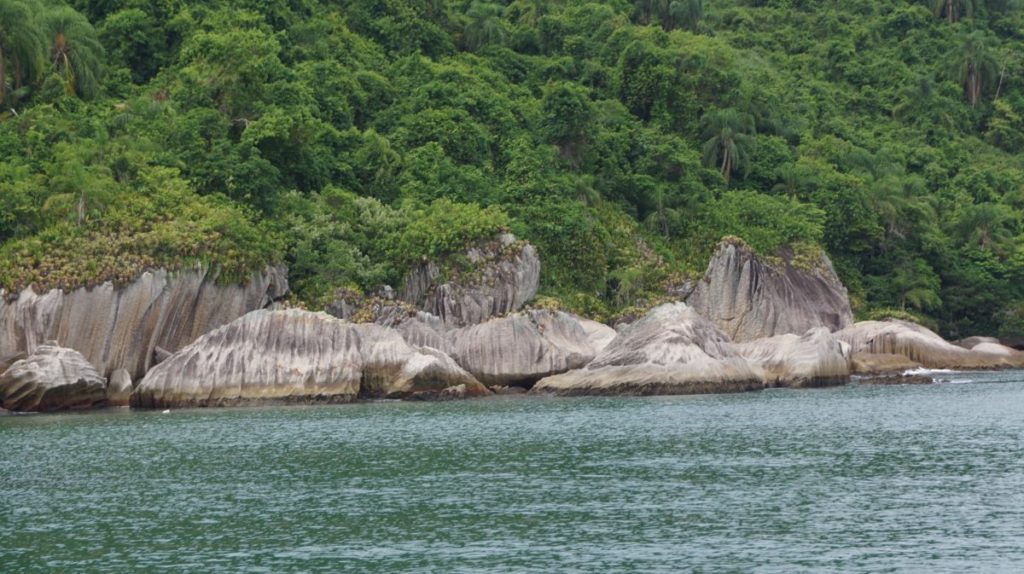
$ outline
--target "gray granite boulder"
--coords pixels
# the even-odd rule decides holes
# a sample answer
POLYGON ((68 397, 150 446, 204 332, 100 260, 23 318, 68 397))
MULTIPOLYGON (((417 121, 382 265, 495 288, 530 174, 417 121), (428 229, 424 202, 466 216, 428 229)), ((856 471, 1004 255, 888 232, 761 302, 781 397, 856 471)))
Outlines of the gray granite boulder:
POLYGON ((760 367, 764 372, 768 385, 791 387, 815 387, 839 385, 847 383, 851 374, 849 345, 837 339, 825 327, 816 327, 801 336, 788 334, 736 344, 739 353, 753 365, 760 367))
MULTIPOLYGON (((858 362, 866 363, 877 362, 873 357, 892 355, 902 357, 925 368, 936 369, 983 369, 1015 367, 1020 364, 1019 356, 988 345, 979 345, 969 350, 946 341, 942 337, 921 325, 897 319, 859 322, 836 333, 836 337, 851 345, 855 367, 858 362)), ((856 372, 864 372, 856 368, 856 372)))
POLYGON ((720 393, 758 390, 763 388, 765 383, 763 372, 742 356, 724 333, 686 304, 674 303, 656 307, 640 320, 623 329, 615 339, 584 368, 545 378, 535 385, 532 392, 565 395, 636 395, 720 393))
POLYGON ((530 310, 491 320, 481 324, 450 331, 447 336, 447 349, 455 361, 487 386, 510 386, 529 387, 544 377, 582 367, 591 361, 597 353, 586 328, 576 317, 563 312, 543 310, 530 310))
POLYGON ((710 320, 736 342, 744 342, 785 334, 801 335, 815 327, 825 327, 833 331, 852 325, 853 318, 846 290, 836 275, 827 256, 823 251, 809 259, 785 251, 775 258, 760 257, 739 240, 724 240, 719 245, 702 280, 697 285, 687 302, 702 315, 710 320))
POLYGON ((107 407, 108 401, 106 381, 81 353, 58 345, 52 340, 36 347, 32 354, 11 364, 0 376, 0 407, 12 411, 50 411, 107 407))
POLYGON ((284 311, 254 311, 200 338, 151 370, 132 393, 131 406, 150 408, 197 406, 225 406, 266 402, 348 402, 361 398, 389 397, 407 398, 420 393, 439 393, 449 387, 466 386, 461 396, 480 396, 490 392, 441 350, 411 347, 395 330, 372 324, 353 324, 322 313, 288 310, 284 311))

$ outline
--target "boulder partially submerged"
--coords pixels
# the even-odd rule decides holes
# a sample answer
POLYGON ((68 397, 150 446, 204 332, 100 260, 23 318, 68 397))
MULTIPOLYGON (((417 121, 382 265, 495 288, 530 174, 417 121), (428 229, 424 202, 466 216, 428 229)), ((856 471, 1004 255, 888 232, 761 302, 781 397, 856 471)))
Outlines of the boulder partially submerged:
MULTIPOLYGON (((920 366, 931 369, 987 369, 1020 366, 1020 358, 1014 354, 993 352, 997 350, 986 346, 969 350, 948 342, 939 335, 920 325, 897 319, 890 319, 883 321, 869 321, 859 322, 836 333, 836 337, 851 345, 856 372, 887 372, 879 368, 879 357, 885 358, 885 362, 898 363, 900 359, 892 359, 893 355, 907 359, 920 366)), ((905 365, 898 365, 888 372, 905 369, 905 365)))
POLYGON ((545 378, 537 383, 532 391, 565 395, 651 395, 720 393, 757 390, 764 387, 764 378, 760 369, 750 364, 736 349, 726 335, 686 304, 675 303, 660 306, 652 310, 643 318, 627 327, 585 368, 545 378))
POLYGON ((826 254, 822 251, 809 256, 798 256, 789 250, 781 252, 777 258, 760 257, 739 240, 724 240, 719 245, 702 280, 697 285, 687 302, 727 334, 733 341, 744 342, 786 334, 800 335, 815 327, 825 327, 832 331, 844 328, 854 323, 846 289, 839 280, 826 254))
POLYGON ((35 352, 23 359, 15 361, 0 376, 0 407, 12 411, 30 412, 96 408, 108 405, 107 382, 80 352, 59 346, 55 341, 49 341, 36 347, 35 352))
POLYGON ((124 369, 117 369, 110 376, 107 386, 107 406, 128 406, 130 402, 130 397, 133 390, 132 380, 128 372, 124 369))
POLYGON ((801 336, 787 334, 736 345, 739 353, 751 363, 763 370, 768 386, 803 387, 816 387, 840 385, 848 382, 850 374, 849 345, 836 339, 825 327, 816 327, 801 336))
POLYGON ((294 310, 266 311, 255 311, 204 336, 161 363, 149 372, 132 394, 132 406, 151 408, 195 406, 224 406, 265 402, 348 402, 361 398, 387 397, 408 398, 418 394, 439 394, 447 388, 464 385, 461 396, 477 396, 489 393, 479 382, 440 350, 410 347, 393 329, 371 324, 352 324, 326 314, 294 310))
POLYGON ((441 319, 445 324, 458 327, 478 324, 492 317, 505 315, 519 309, 535 296, 539 285, 540 263, 535 247, 504 232, 494 239, 470 248, 460 258, 470 267, 455 277, 449 277, 435 261, 424 262, 410 270, 401 291, 401 299, 441 319))
POLYGON ((198 268, 174 273, 163 270, 147 271, 131 283, 116 286, 109 282, 90 288, 84 287, 72 290, 53 289, 38 295, 30 286, 14 297, 0 291, 0 356, 21 352, 32 353, 47 340, 60 340, 62 345, 79 351, 104 376, 119 368, 125 368, 133 378, 140 378, 154 363, 154 351, 159 347, 173 352, 211 330, 237 318, 254 309, 261 309, 288 292, 285 268, 269 267, 255 274, 245 284, 222 284, 216 270, 198 268))
POLYGON ((448 333, 447 344, 448 351, 459 364, 486 385, 529 387, 542 378, 582 367, 595 358, 597 352, 585 327, 576 317, 563 312, 540 310, 531 310, 491 320, 481 324, 454 330, 448 333))

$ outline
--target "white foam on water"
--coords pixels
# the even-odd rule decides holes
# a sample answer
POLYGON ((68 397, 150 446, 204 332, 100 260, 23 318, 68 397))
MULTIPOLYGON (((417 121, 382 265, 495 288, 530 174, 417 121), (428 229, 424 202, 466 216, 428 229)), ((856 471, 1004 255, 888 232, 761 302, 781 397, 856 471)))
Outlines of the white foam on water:
POLYGON ((905 376, 932 375, 936 374, 953 373, 957 371, 949 369, 930 369, 922 367, 918 368, 910 369, 903 372, 902 375, 905 376))

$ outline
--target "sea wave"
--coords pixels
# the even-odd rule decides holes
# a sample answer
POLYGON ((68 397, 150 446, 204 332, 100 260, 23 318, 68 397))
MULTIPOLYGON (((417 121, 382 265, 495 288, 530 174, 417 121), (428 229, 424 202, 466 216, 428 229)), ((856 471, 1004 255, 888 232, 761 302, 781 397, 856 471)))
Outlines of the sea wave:
POLYGON ((922 367, 917 367, 919 368, 910 369, 903 372, 903 376, 916 376, 955 373, 956 371, 949 369, 930 369, 922 367))

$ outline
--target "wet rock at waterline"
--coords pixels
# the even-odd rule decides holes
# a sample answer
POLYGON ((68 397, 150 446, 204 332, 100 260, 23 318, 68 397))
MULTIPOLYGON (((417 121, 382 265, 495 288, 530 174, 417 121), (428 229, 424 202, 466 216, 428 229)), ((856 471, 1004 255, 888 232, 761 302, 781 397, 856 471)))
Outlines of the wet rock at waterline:
POLYGON ((863 377, 857 380, 858 384, 879 385, 917 385, 932 384, 935 382, 933 378, 929 376, 913 374, 892 374, 888 375, 880 375, 863 377))
POLYGON ((36 347, 32 354, 11 364, 0 376, 0 407, 8 410, 25 412, 96 408, 108 405, 107 382, 81 353, 50 341, 36 347))
POLYGON ((760 369, 750 364, 737 350, 724 333, 686 304, 676 303, 659 306, 625 329, 591 362, 584 368, 545 378, 538 382, 532 391, 565 395, 638 395, 719 393, 758 390, 764 387, 763 375, 760 369))
MULTIPOLYGON (((1024 364, 1023 354, 996 353, 994 349, 985 347, 969 350, 948 342, 932 331, 920 325, 902 320, 890 319, 885 321, 866 321, 857 323, 836 333, 836 337, 851 345, 854 362, 873 363, 879 355, 892 355, 901 356, 918 365, 934 369, 981 369, 1018 367, 1024 364)), ((858 372, 867 372, 862 369, 854 369, 858 372)))
POLYGON ((151 408, 190 406, 222 406, 266 402, 348 402, 361 398, 388 397, 403 398, 422 393, 439 393, 450 387, 464 385, 465 390, 452 393, 464 396, 477 396, 490 393, 477 380, 441 351, 427 348, 418 349, 408 345, 396 331, 374 324, 352 324, 323 313, 290 310, 286 311, 255 311, 198 339, 150 371, 132 394, 132 406, 151 408))
POLYGON ((107 386, 107 392, 108 406, 128 406, 130 401, 130 396, 133 390, 132 381, 129 373, 124 369, 117 369, 110 376, 107 386))
POLYGON ((687 300, 699 313, 710 320, 735 342, 745 342, 785 334, 801 335, 815 327, 825 327, 832 331, 849 326, 853 319, 846 289, 837 277, 827 256, 822 252, 801 258, 786 250, 776 258, 760 257, 739 240, 724 240, 719 245, 704 276, 687 300))

